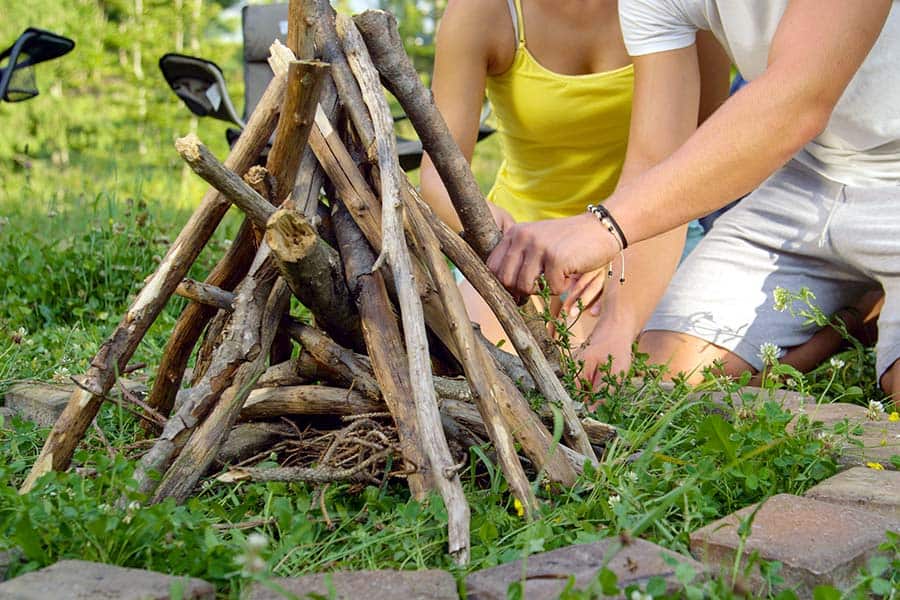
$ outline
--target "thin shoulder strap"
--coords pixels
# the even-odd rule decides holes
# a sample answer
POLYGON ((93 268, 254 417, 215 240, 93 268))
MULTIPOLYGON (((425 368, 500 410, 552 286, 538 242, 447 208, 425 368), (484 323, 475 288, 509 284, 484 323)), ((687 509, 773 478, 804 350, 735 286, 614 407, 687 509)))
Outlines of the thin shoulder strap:
POLYGON ((521 4, 521 0, 507 0, 513 24, 515 35, 519 45, 525 45, 525 31, 523 14, 521 4))

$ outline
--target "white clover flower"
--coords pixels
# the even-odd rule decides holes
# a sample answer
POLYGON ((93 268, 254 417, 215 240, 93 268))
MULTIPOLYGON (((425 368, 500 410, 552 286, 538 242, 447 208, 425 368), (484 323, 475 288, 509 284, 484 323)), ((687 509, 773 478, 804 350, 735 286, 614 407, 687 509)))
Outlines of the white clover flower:
POLYGON ((608 499, 608 503, 611 509, 615 509, 621 502, 621 497, 617 494, 613 494, 608 499))
POLYGON ((783 350, 778 346, 770 342, 761 343, 759 350, 759 358, 767 365, 774 365, 783 354, 783 350))
POLYGON ((624 475, 625 479, 631 482, 632 483, 637 483, 638 481, 638 474, 633 471, 627 471, 624 475))
POLYGON ((885 414, 885 410, 883 405, 881 401, 870 400, 868 404, 866 415, 869 420, 875 421, 879 421, 885 414))
POLYGON ((264 550, 268 545, 268 540, 266 536, 262 534, 254 532, 250 534, 247 538, 247 545, 248 549, 253 550, 258 552, 264 550))
POLYGON ((785 382, 785 385, 790 389, 794 389, 798 386, 796 380, 792 378, 788 378, 785 382))
POLYGON ((830 360, 830 364, 832 368, 836 369, 840 369, 844 367, 846 363, 842 360, 836 357, 832 357, 830 360))

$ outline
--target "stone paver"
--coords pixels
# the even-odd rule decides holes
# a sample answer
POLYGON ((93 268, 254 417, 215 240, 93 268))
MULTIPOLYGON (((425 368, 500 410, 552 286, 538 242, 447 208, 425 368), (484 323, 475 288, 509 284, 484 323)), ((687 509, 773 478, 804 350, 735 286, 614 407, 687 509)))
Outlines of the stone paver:
MULTIPOLYGON (((302 598, 307 598, 311 593, 334 600, 411 600, 415 599, 452 600, 459 600, 455 579, 451 574, 442 570, 398 571, 383 570, 379 571, 339 572, 328 574, 315 574, 293 578, 281 578, 271 581, 288 592, 302 598), (331 597, 329 583, 333 588, 335 595, 331 597)), ((284 596, 260 584, 254 584, 250 591, 249 600, 283 600, 284 596)))
MULTIPOLYGON (((618 538, 610 538, 596 543, 571 546, 527 557, 523 589, 524 597, 530 600, 547 600, 556 599, 567 584, 570 576, 574 576, 576 589, 587 587, 594 579, 604 565, 617 574, 620 589, 632 584, 644 585, 652 576, 664 577, 675 590, 674 569, 662 559, 664 555, 691 565, 699 575, 704 572, 703 566, 688 557, 684 557, 649 542, 637 539, 622 547, 618 538)), ((522 578, 522 560, 473 573, 466 580, 467 600, 506 600, 509 586, 522 578)))
POLYGON ((0 584, 0 598, 19 600, 167 600, 173 598, 215 600, 214 586, 200 579, 170 576, 162 573, 126 568, 76 560, 65 560, 38 571, 29 573, 0 584))
MULTIPOLYGON (((781 574, 785 580, 785 587, 796 588, 801 598, 809 598, 814 587, 823 583, 845 589, 851 585, 860 569, 877 550, 877 546, 885 540, 885 531, 896 528, 896 521, 877 513, 782 493, 771 498, 758 510, 743 550, 745 558, 757 551, 762 561, 780 561, 783 566, 781 574)), ((740 543, 738 528, 741 521, 749 517, 755 507, 750 506, 711 524, 691 534, 691 550, 694 555, 714 569, 730 570, 740 543)), ((759 593, 764 585, 755 567, 750 582, 759 593)))
POLYGON ((16 548, 8 550, 0 551, 0 582, 5 581, 8 577, 11 566, 16 562, 22 559, 22 554, 20 550, 16 548))
POLYGON ((881 471, 863 467, 855 467, 836 475, 820 483, 806 492, 805 496, 821 501, 855 507, 879 513, 896 521, 898 528, 900 528, 900 471, 881 471))
POLYGON ((879 421, 874 421, 859 419, 850 421, 854 423, 861 423, 863 430, 863 435, 854 439, 860 440, 864 446, 847 445, 838 457, 838 462, 845 466, 864 466, 871 462, 881 464, 886 470, 897 470, 891 461, 891 457, 900 455, 900 422, 891 422, 884 418, 879 421))
MULTIPOLYGON (((65 407, 72 392, 75 388, 74 384, 63 384, 39 382, 23 382, 14 385, 9 388, 4 396, 5 406, 23 419, 31 421, 42 427, 48 427, 53 425, 65 407)), ((123 384, 128 391, 141 395, 147 392, 144 384, 122 379, 123 384)), ((111 392, 113 396, 119 393, 118 385, 111 392)))

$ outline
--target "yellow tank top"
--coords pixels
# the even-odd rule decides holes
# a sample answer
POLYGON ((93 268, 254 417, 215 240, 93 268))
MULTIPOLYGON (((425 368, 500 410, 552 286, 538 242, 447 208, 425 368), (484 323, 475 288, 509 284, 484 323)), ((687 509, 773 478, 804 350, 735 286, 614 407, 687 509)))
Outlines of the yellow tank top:
POLYGON ((505 209, 519 222, 571 216, 584 211, 587 204, 600 202, 611 194, 619 177, 624 159, 630 122, 633 87, 633 69, 631 65, 606 72, 572 76, 555 73, 540 65, 527 48, 520 0, 514 0, 518 35, 517 49, 511 67, 501 75, 488 77, 486 90, 495 114, 504 158, 488 198, 505 209))

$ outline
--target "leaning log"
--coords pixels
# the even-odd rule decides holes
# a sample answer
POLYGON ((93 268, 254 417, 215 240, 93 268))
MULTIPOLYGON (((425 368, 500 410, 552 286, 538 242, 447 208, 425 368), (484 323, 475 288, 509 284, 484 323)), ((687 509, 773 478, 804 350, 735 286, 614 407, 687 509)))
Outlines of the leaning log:
POLYGON ((364 348, 359 316, 345 280, 340 255, 320 238, 311 224, 299 212, 283 209, 273 214, 268 220, 266 232, 266 241, 271 249, 280 273, 293 293, 314 316, 318 325, 327 332, 340 344, 360 350, 364 348))
POLYGON ((418 433, 418 421, 402 344, 402 338, 383 278, 373 267, 376 259, 365 237, 342 205, 337 203, 333 212, 333 220, 345 269, 347 283, 358 307, 363 333, 375 376, 380 386, 381 394, 391 413, 397 428, 402 458, 405 462, 405 470, 409 472, 408 483, 414 497, 423 499, 434 487, 432 470, 418 433))
MULTIPOLYGON (((468 163, 452 136, 446 123, 435 105, 431 93, 426 89, 403 47, 394 16, 387 12, 369 10, 354 18, 364 38, 374 62, 386 86, 397 98, 418 134, 446 189, 463 226, 466 240, 484 261, 502 237, 468 163)), ((548 333, 542 318, 529 301, 524 306, 527 325, 548 360, 558 367, 559 354, 548 333)))
POLYGON ((399 302, 408 362, 408 375, 417 411, 418 433, 433 470, 435 483, 444 501, 448 516, 448 534, 449 552, 461 565, 469 561, 469 509, 458 473, 444 434, 436 397, 431 380, 431 366, 422 304, 413 279, 412 260, 406 242, 403 226, 403 204, 401 196, 401 172, 397 157, 390 109, 380 87, 376 70, 362 55, 347 56, 358 81, 375 130, 375 149, 380 177, 380 194, 382 205, 382 245, 381 255, 393 274, 399 302))

